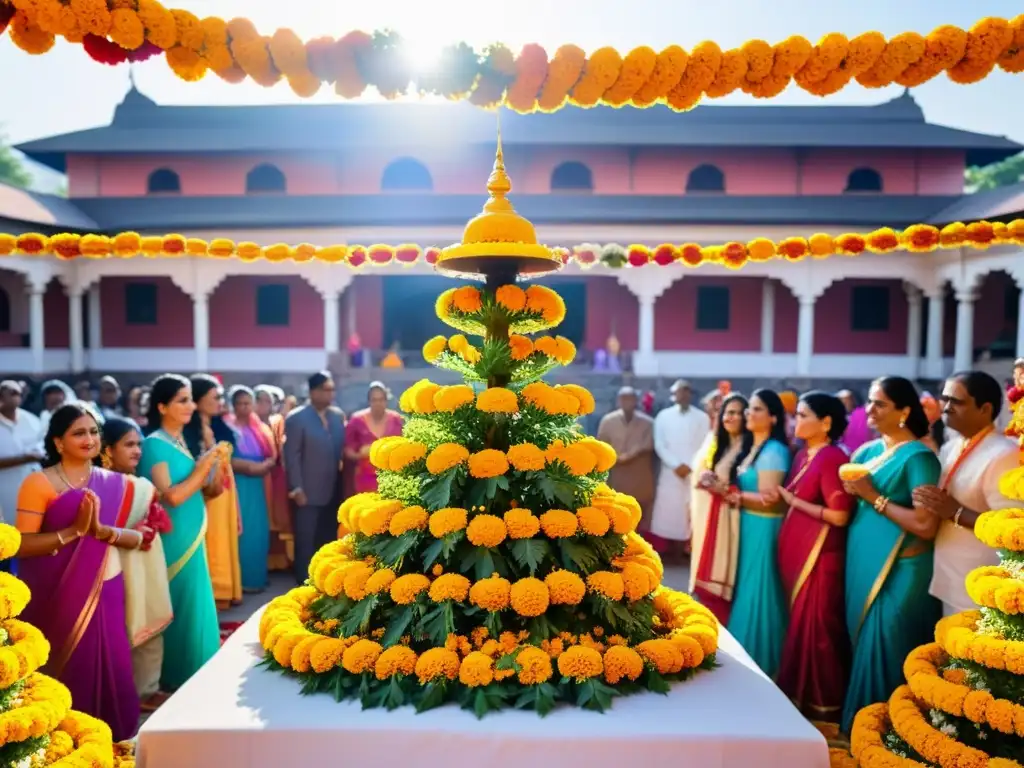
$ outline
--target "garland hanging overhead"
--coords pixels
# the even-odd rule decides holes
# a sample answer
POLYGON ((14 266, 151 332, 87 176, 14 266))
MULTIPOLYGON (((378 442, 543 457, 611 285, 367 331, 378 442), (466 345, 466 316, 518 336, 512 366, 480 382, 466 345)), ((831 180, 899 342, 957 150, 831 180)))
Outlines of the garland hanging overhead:
POLYGON ((918 86, 945 72, 952 81, 963 84, 981 81, 997 67, 1009 73, 1024 72, 1024 14, 1012 20, 985 17, 968 30, 944 24, 926 35, 908 31, 888 39, 875 30, 852 37, 839 33, 827 34, 816 45, 797 34, 773 45, 758 39, 725 51, 713 41, 704 41, 688 51, 674 44, 659 52, 645 45, 623 53, 606 46, 588 54, 576 45, 562 45, 550 56, 540 45, 528 44, 517 54, 500 44, 477 50, 464 43, 445 47, 435 65, 418 71, 402 38, 393 31, 351 32, 340 38, 320 37, 305 42, 289 28, 262 35, 248 19, 199 18, 186 10, 168 9, 156 0, 0 0, 0 34, 7 28, 14 44, 31 55, 49 52, 58 36, 81 45, 93 59, 111 65, 163 55, 174 72, 185 81, 199 81, 210 71, 231 83, 249 78, 268 88, 285 79, 298 96, 311 97, 326 83, 342 98, 355 99, 371 86, 389 99, 412 93, 438 95, 487 107, 504 105, 518 112, 554 111, 566 106, 627 105, 642 108, 661 103, 680 111, 693 108, 704 98, 719 98, 739 90, 760 98, 776 97, 792 82, 808 92, 822 97, 840 91, 853 80, 869 88, 918 86))
MULTIPOLYGON (((767 238, 705 246, 696 243, 649 245, 587 244, 555 249, 565 263, 574 262, 585 268, 600 264, 612 268, 681 264, 690 267, 716 263, 736 270, 749 262, 763 262, 778 259, 798 261, 808 257, 817 258, 903 251, 920 253, 965 247, 983 249, 997 245, 1024 245, 1024 218, 1007 223, 982 221, 950 224, 942 228, 920 223, 899 231, 884 227, 869 233, 814 234, 807 238, 791 237, 777 241, 767 238)), ((406 244, 342 245, 318 246, 306 243, 295 245, 280 243, 267 246, 221 238, 208 241, 176 234, 146 237, 134 232, 123 232, 112 236, 66 233, 47 236, 35 232, 17 235, 0 233, 0 256, 53 256, 65 260, 80 258, 187 257, 279 261, 343 263, 355 270, 367 265, 382 266, 396 262, 407 267, 422 262, 434 265, 442 248, 406 244)))

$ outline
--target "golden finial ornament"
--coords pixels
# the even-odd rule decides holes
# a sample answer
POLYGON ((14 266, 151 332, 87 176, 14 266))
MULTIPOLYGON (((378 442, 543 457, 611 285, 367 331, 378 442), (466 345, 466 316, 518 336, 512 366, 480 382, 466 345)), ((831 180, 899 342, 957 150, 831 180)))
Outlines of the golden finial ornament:
POLYGON ((539 244, 533 224, 517 213, 507 195, 512 189, 512 183, 505 167, 499 109, 495 158, 486 186, 488 197, 481 213, 468 222, 464 230, 462 242, 443 249, 437 260, 437 270, 463 275, 486 275, 496 270, 491 267, 515 270, 517 274, 532 274, 552 271, 560 268, 561 262, 550 248, 539 244))

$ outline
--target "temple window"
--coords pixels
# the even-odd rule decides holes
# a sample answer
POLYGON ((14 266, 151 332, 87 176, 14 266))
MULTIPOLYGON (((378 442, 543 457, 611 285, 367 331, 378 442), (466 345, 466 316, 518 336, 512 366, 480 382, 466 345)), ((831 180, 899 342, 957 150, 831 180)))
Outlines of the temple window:
POLYGON ((246 193, 282 193, 286 191, 286 178, 283 172, 276 166, 272 164, 260 164, 248 172, 246 179, 246 193))
POLYGON ((730 327, 730 291, 728 286, 697 286, 696 316, 696 330, 703 331, 728 331, 730 327))
POLYGON ((881 174, 877 171, 871 168, 864 167, 855 169, 849 174, 844 192, 848 193, 871 192, 883 192, 883 182, 881 174))
POLYGON ((890 330, 890 288, 886 286, 862 286, 852 286, 850 297, 850 327, 852 331, 871 332, 882 332, 890 330))
POLYGON ((702 192, 725 193, 725 175, 716 165, 704 164, 693 169, 689 174, 686 185, 686 192, 702 192))
POLYGON ((11 313, 10 298, 6 289, 0 287, 0 332, 6 333, 11 331, 11 313))
POLYGON ((552 192, 593 192, 592 170, 585 164, 574 161, 569 161, 561 164, 554 168, 551 175, 550 188, 552 192))
POLYGON ((433 185, 431 174, 424 164, 412 158, 399 158, 388 164, 384 169, 381 180, 381 191, 432 191, 433 185))
POLYGON ((155 170, 149 174, 147 182, 147 194, 168 194, 181 193, 181 185, 178 173, 170 169, 164 168, 155 170))
POLYGON ((158 325, 158 299, 157 284, 149 282, 130 282, 125 284, 124 293, 125 325, 158 325))
POLYGON ((290 295, 289 286, 284 284, 266 284, 257 286, 256 297, 256 326, 265 326, 286 327, 290 325, 290 295))

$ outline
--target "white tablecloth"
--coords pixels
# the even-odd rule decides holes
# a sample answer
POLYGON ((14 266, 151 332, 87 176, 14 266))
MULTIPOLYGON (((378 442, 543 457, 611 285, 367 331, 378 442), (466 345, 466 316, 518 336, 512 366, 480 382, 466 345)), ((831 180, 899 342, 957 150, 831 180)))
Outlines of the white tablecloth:
POLYGON ((139 768, 285 768, 289 766, 408 766, 412 768, 522 768, 528 766, 567 768, 661 768, 829 768, 826 741, 759 670, 731 636, 723 630, 718 658, 721 667, 674 686, 667 696, 646 693, 619 698, 605 715, 563 706, 542 719, 532 712, 506 710, 477 720, 473 714, 450 705, 418 715, 410 708, 362 710, 357 702, 336 703, 330 695, 300 696, 298 682, 256 666, 262 655, 257 642, 259 611, 228 640, 223 649, 143 725, 138 738, 139 768))

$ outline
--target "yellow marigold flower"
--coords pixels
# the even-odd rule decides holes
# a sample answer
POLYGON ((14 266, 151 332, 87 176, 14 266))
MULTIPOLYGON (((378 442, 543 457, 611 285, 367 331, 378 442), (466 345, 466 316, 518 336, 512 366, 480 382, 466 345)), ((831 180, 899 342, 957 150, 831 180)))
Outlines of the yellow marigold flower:
POLYGON ((540 528, 540 520, 529 510, 518 508, 507 510, 503 517, 510 539, 520 539, 531 538, 539 532, 540 528))
POLYGON ((397 674, 407 675, 414 673, 417 657, 416 653, 406 646, 402 645, 397 645, 383 651, 376 661, 374 670, 376 678, 383 681, 397 674))
POLYGON ((379 644, 371 640, 360 639, 344 651, 342 659, 342 667, 351 674, 359 674, 373 670, 377 661, 383 650, 379 644))
POLYGON ((471 640, 475 648, 480 648, 489 635, 489 630, 485 627, 481 626, 473 629, 470 634, 471 640))
POLYGON ((428 589, 430 585, 430 581, 427 576, 420 574, 407 574, 397 578, 392 584, 389 592, 392 599, 396 604, 403 605, 408 605, 415 601, 418 594, 428 589))
POLYGON ((407 441, 392 449, 389 454, 389 470, 397 472, 402 471, 425 457, 427 452, 426 446, 420 443, 412 441, 407 441))
POLYGON ((427 456, 426 465, 427 471, 434 475, 439 475, 465 462, 469 456, 469 452, 464 446, 454 443, 444 443, 439 445, 427 456))
POLYGON ((615 534, 624 535, 631 533, 634 529, 632 522, 632 518, 629 511, 615 501, 602 497, 595 496, 592 500, 592 505, 602 511, 608 516, 612 530, 615 534))
POLYGON ((495 302, 500 306, 510 312, 520 312, 525 309, 527 301, 526 292, 518 286, 513 284, 501 286, 495 291, 495 302))
POLYGON ((522 685, 537 685, 547 682, 551 677, 553 670, 550 655, 537 647, 527 646, 520 651, 516 658, 516 662, 519 666, 518 679, 522 685))
POLYGON ((681 662, 680 669, 684 669, 695 668, 704 661, 704 654, 703 649, 699 641, 682 630, 674 630, 669 637, 669 641, 680 654, 681 662))
POLYGON ((435 362, 444 352, 447 348, 447 339, 443 336, 439 335, 432 338, 425 343, 422 350, 425 360, 431 363, 435 362))
POLYGON ((431 514, 429 520, 429 528, 432 535, 436 538, 442 538, 448 534, 463 530, 467 526, 468 516, 467 510, 460 508, 444 508, 431 514))
POLYGON ((514 633, 507 631, 500 633, 499 639, 500 649, 503 654, 509 654, 514 652, 519 646, 519 637, 514 633))
POLYGON ((549 602, 549 594, 547 586, 543 581, 532 577, 528 577, 519 580, 512 585, 510 593, 510 604, 514 611, 521 616, 532 617, 541 615, 547 610, 549 602))
POLYGON ((558 345, 554 337, 540 337, 535 340, 534 345, 534 350, 538 353, 543 354, 553 359, 557 359, 557 353, 558 345))
POLYGON ((429 514, 420 506, 412 506, 401 510, 394 515, 390 520, 388 529, 390 534, 396 537, 413 530, 421 530, 427 527, 429 514))
POLYGON ((538 409, 545 410, 545 404, 552 398, 555 389, 543 381, 535 381, 525 386, 521 391, 522 398, 528 403, 538 409))
POLYGON ((526 288, 527 311, 539 313, 545 322, 552 326, 561 323, 565 316, 565 307, 564 302, 556 292, 549 288, 536 284, 526 288))
POLYGON ((355 601, 362 600, 367 594, 366 585, 369 579, 373 574, 373 568, 362 562, 352 563, 352 567, 347 571, 344 582, 344 589, 346 596, 355 601))
POLYGON ((438 563, 433 566, 431 570, 431 574, 435 577, 442 575, 444 572, 444 568, 442 564, 438 563))
POLYGON ((470 345, 466 336, 462 334, 454 334, 448 339, 447 343, 452 352, 461 356, 470 345))
POLYGON ((683 655, 670 640, 659 638, 645 641, 639 644, 636 649, 645 660, 651 663, 659 674, 673 674, 679 672, 683 667, 683 655))
POLYGON ((515 393, 504 387, 492 387, 482 391, 477 397, 476 406, 478 410, 488 413, 504 413, 509 414, 518 412, 518 399, 515 393))
POLYGON ((553 539, 566 538, 576 535, 578 523, 575 514, 566 510, 556 510, 548 510, 539 517, 540 525, 546 536, 553 539))
POLYGON ((413 412, 426 415, 434 413, 437 409, 435 403, 435 399, 437 392, 442 388, 438 385, 429 381, 417 388, 412 397, 413 412))
POLYGON ((604 536, 610 528, 610 522, 607 515, 599 509, 590 506, 586 506, 577 510, 576 514, 580 529, 587 535, 596 536, 604 536))
POLYGON ((509 340, 510 354, 513 361, 520 361, 524 360, 533 354, 534 348, 533 343, 528 337, 517 334, 511 334, 509 340))
POLYGON ((619 574, 607 571, 598 571, 589 575, 587 579, 587 585, 590 590, 599 594, 612 601, 618 601, 622 599, 624 592, 624 585, 623 578, 619 574))
POLYGON ((563 445, 559 440, 551 444, 546 452, 546 458, 549 463, 559 462, 565 466, 573 476, 584 476, 594 472, 596 465, 596 460, 594 454, 578 442, 567 446, 563 445))
POLYGON ((448 600, 456 602, 462 602, 466 599, 470 586, 469 580, 460 574, 454 573, 448 573, 440 576, 430 585, 429 596, 431 600, 438 603, 448 600))
POLYGON ((597 472, 608 472, 614 465, 617 459, 616 453, 613 447, 607 443, 593 438, 585 438, 577 443, 591 452, 595 459, 597 472))
POLYGON ((555 639, 541 641, 541 649, 543 650, 553 659, 557 658, 564 650, 564 644, 561 638, 553 638, 555 639))
POLYGON ((630 647, 614 645, 605 651, 603 659, 605 680, 613 686, 624 679, 635 681, 643 672, 644 662, 640 655, 630 647))
POLYGON ((487 514, 482 514, 474 517, 467 526, 467 538, 473 545, 489 548, 497 547, 505 540, 507 533, 504 521, 498 516, 487 514))
MULTIPOLYGON (((556 345, 554 357, 563 365, 568 365, 572 363, 576 355, 576 346, 567 338, 560 336, 555 336, 556 345)), ((591 402, 594 400, 591 397, 591 402)))
POLYGON ((322 570, 326 570, 329 565, 334 568, 327 573, 326 578, 318 579, 314 579, 314 583, 321 580, 323 591, 332 597, 340 595, 344 590, 344 582, 346 575, 351 568, 355 567, 358 563, 347 562, 341 563, 333 566, 329 561, 322 570))
POLYGON ((459 670, 459 679, 462 684, 471 688, 489 685, 494 680, 493 660, 488 656, 478 651, 473 651, 462 660, 459 670))
POLYGON ((407 442, 405 438, 398 436, 392 436, 379 439, 372 444, 369 456, 370 462, 376 469, 385 470, 389 469, 390 454, 392 450, 402 443, 407 442))
POLYGON ((503 452, 495 449, 485 449, 470 456, 468 462, 470 475, 475 478, 484 479, 504 475, 509 469, 508 460, 503 452))
POLYGON ((444 648, 431 648, 420 655, 415 665, 415 672, 421 684, 425 684, 441 678, 452 680, 458 676, 460 664, 460 659, 456 653, 444 648))
POLYGON ((471 386, 465 385, 456 385, 439 388, 433 397, 433 402, 436 410, 446 413, 451 413, 462 407, 474 402, 475 398, 475 394, 471 386))
POLYGON ((476 286, 463 286, 455 290, 451 298, 452 305, 457 310, 466 314, 472 314, 481 310, 482 306, 480 291, 476 286))
POLYGON ((323 674, 335 668, 340 661, 346 647, 345 643, 341 640, 336 638, 321 638, 319 642, 314 645, 310 652, 310 664, 313 671, 319 674, 323 674))
POLYGON ((582 579, 576 574, 566 570, 555 570, 546 576, 544 581, 548 588, 551 604, 558 605, 578 605, 582 600, 586 591, 586 586, 582 579))
POLYGON ((435 302, 435 312, 438 318, 443 320, 450 315, 453 305, 453 298, 457 288, 453 288, 445 291, 439 295, 435 302))
POLYGON ((521 472, 542 470, 545 465, 545 456, 543 451, 538 447, 530 442, 516 445, 510 447, 506 454, 509 462, 514 469, 521 472))
POLYGON ((282 666, 287 667, 291 662, 292 654, 302 639, 307 636, 305 631, 299 629, 282 634, 275 643, 272 654, 276 662, 282 666))
POLYGON ((461 358, 471 365, 474 365, 481 360, 482 354, 479 349, 467 343, 461 347, 458 353, 461 358))
POLYGON ((463 658, 470 653, 473 649, 468 639, 463 635, 459 635, 451 632, 446 639, 444 647, 450 650, 458 652, 463 658))
POLYGON ((557 662, 559 672, 565 677, 580 681, 600 676, 603 671, 603 661, 601 653, 592 648, 581 646, 573 646, 559 656, 557 662))
POLYGON ((658 581, 650 570, 640 565, 629 563, 622 569, 621 574, 624 586, 624 595, 631 603, 643 598, 652 593, 658 587, 658 581))
POLYGON ((367 536, 379 535, 389 530, 390 521, 402 508, 401 502, 396 500, 386 500, 378 503, 360 515, 358 522, 359 531, 367 536))
POLYGON ((370 576, 365 585, 365 590, 366 594, 378 594, 389 589, 396 578, 394 571, 388 568, 384 568, 376 571, 370 576))
MULTIPOLYGON (((349 527, 351 513, 355 508, 370 502, 376 502, 382 500, 378 493, 360 493, 352 496, 345 500, 339 507, 337 515, 338 522, 344 524, 349 527)), ((326 551, 322 548, 314 557, 318 557, 326 551)), ((373 450, 376 445, 376 442, 371 448, 371 457, 373 454, 373 450)))
POLYGON ((510 599, 511 582, 495 574, 490 577, 476 582, 469 590, 469 598, 471 603, 490 612, 495 612, 503 610, 508 607, 510 599))
POLYGON ((548 400, 545 404, 545 410, 552 415, 569 415, 574 416, 579 415, 581 405, 578 399, 564 390, 552 389, 548 400))

